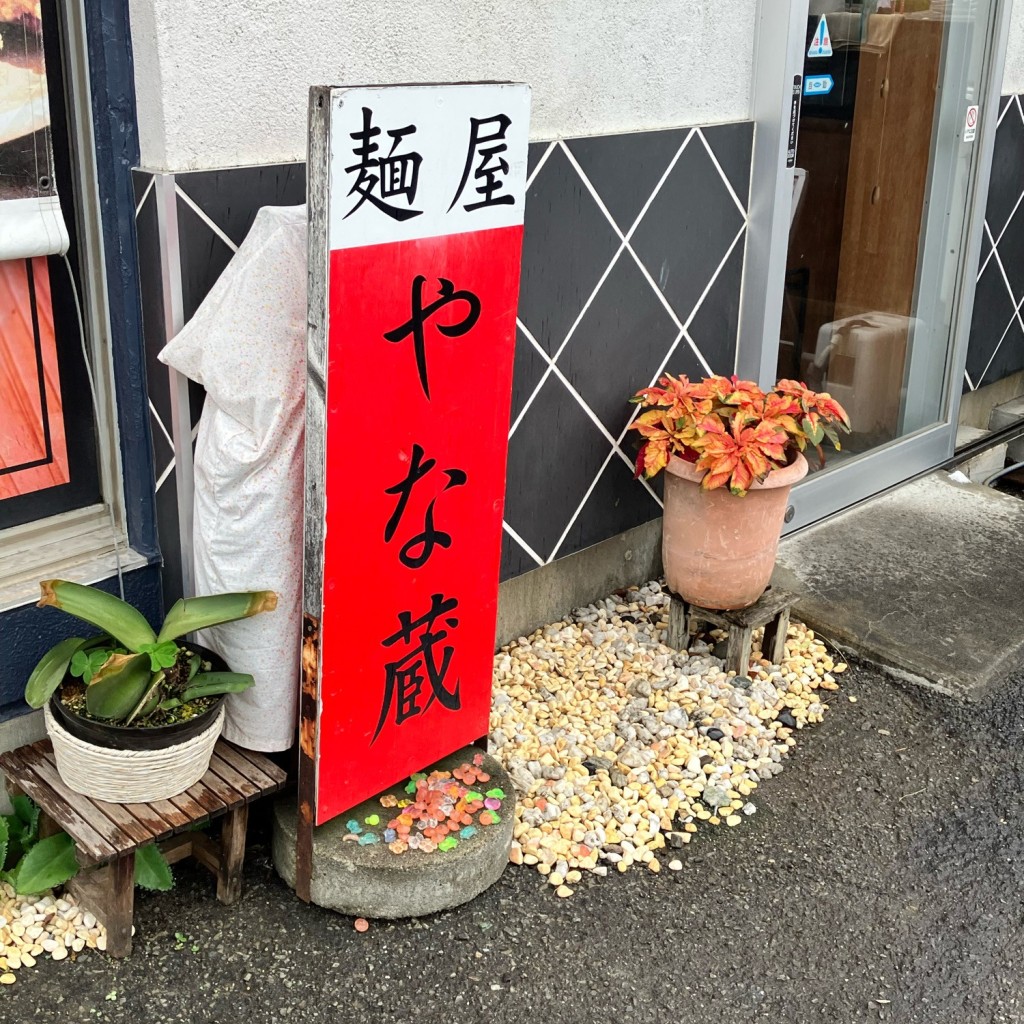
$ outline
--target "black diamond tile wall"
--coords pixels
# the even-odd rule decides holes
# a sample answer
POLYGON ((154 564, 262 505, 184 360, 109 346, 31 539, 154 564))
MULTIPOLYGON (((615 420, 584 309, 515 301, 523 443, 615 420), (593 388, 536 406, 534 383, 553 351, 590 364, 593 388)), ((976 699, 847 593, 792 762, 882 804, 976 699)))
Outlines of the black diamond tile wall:
MULTIPOLYGON (((665 371, 701 376, 706 368, 729 374, 734 365, 753 124, 743 123, 536 143, 530 145, 519 315, 515 355, 501 571, 503 580, 608 538, 660 515, 660 487, 632 479, 635 441, 625 429, 634 410, 626 399, 665 371)), ((305 168, 296 164, 183 173, 176 176, 185 314, 197 308, 248 231, 260 205, 293 205, 304 201, 305 168)), ((155 358, 163 342, 155 211, 143 204, 137 221, 143 270, 144 306, 151 391, 159 420, 170 430, 165 368, 155 358)), ((165 588, 171 600, 180 584, 173 457, 159 424, 153 423, 158 457, 160 535, 166 563, 165 588)), ((200 393, 192 399, 195 416, 201 407, 200 393)), ((139 174, 139 196, 149 178, 139 174)))
POLYGON ((510 420, 510 426, 515 423, 525 407, 528 400, 539 384, 550 363, 534 344, 531 344, 521 327, 517 327, 514 357, 512 400, 510 420))
POLYGON ((527 193, 519 305, 519 318, 547 353, 553 354, 558 348, 606 269, 618 246, 618 238, 592 195, 574 169, 562 147, 558 146, 539 168, 527 193))
POLYGON ((611 447, 580 403, 568 397, 565 387, 550 374, 540 388, 509 440, 505 508, 505 520, 537 555, 547 560, 603 465, 611 447))
POLYGON ((1024 109, 1020 96, 1002 97, 996 135, 981 251, 981 257, 967 355, 965 389, 973 389, 993 383, 1024 368, 1024 322, 1021 318, 1021 308, 1024 303, 1024 109))
POLYGON ((587 309, 579 326, 555 363, 614 438, 618 437, 626 425, 633 407, 627 403, 628 397, 657 377, 679 332, 669 313, 632 258, 624 254, 615 263, 607 279, 587 309))
MULTIPOLYGON (((719 372, 725 372, 722 368, 730 369, 735 360, 735 347, 739 323, 740 301, 744 253, 743 238, 726 258, 704 299, 696 311, 688 327, 688 333, 696 346, 712 368, 719 372)), ((698 369, 694 369, 686 372, 691 376, 698 375, 698 369)))
POLYGON ((633 248, 684 324, 694 310, 704 290, 714 277, 733 240, 745 223, 745 215, 737 206, 716 165, 698 136, 693 135, 633 235, 633 248))
POLYGON ((690 128, 666 131, 600 136, 568 140, 566 145, 623 233, 628 231, 653 193, 658 182, 690 133, 690 128))

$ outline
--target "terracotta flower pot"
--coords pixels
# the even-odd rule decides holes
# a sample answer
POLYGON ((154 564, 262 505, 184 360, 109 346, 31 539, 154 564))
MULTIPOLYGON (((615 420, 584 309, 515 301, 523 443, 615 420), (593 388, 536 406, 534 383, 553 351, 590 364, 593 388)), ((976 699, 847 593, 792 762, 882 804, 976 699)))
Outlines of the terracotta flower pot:
POLYGON ((754 484, 744 497, 735 496, 725 487, 709 491, 700 488, 701 473, 691 464, 673 456, 665 470, 665 502, 663 528, 663 559, 668 588, 688 602, 712 609, 729 610, 746 607, 756 602, 770 582, 791 487, 806 475, 809 465, 800 453, 790 465, 772 472, 761 482, 754 484))

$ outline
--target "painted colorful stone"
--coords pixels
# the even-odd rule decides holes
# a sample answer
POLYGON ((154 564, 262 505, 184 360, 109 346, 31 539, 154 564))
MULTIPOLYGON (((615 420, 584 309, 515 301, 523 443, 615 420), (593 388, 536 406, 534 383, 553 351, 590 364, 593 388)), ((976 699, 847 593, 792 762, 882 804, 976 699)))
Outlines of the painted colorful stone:
POLYGON ((358 821, 354 819, 347 821, 346 826, 348 832, 357 835, 363 831, 362 827, 358 821))

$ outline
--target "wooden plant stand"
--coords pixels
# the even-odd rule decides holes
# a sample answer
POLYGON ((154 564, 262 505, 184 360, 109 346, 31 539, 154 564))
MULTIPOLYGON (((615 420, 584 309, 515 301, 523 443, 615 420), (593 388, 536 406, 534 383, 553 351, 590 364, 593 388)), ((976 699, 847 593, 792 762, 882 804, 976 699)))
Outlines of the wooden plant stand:
POLYGON ((8 790, 28 795, 41 809, 40 833, 44 836, 63 829, 75 842, 81 872, 67 885, 83 908, 92 912, 107 929, 107 954, 123 958, 131 951, 134 901, 134 850, 155 841, 171 864, 191 855, 213 873, 217 880, 217 899, 227 905, 240 899, 249 803, 283 788, 286 773, 262 754, 242 750, 219 739, 208 770, 200 781, 180 795, 167 800, 129 804, 112 804, 75 793, 63 783, 56 768, 48 738, 0 755, 0 769, 8 780, 8 790), (219 843, 192 827, 222 815, 224 819, 219 843))
POLYGON ((675 594, 671 594, 667 645, 681 651, 688 648, 691 637, 697 633, 702 622, 727 630, 729 634, 725 669, 746 676, 750 667, 753 630, 761 626, 765 629, 762 645, 763 655, 774 664, 780 664, 785 655, 784 645, 786 641, 794 595, 778 587, 770 587, 756 603, 746 608, 733 611, 720 611, 689 604, 675 594))

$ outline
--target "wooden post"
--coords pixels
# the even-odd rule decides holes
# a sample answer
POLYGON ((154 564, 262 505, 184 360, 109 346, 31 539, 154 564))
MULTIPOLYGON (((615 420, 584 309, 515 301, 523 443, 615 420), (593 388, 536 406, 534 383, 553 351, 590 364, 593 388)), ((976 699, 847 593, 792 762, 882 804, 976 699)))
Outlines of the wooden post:
POLYGON ((303 617, 302 675, 300 695, 300 734, 298 772, 295 891, 299 898, 308 904, 311 899, 313 832, 315 816, 317 715, 319 672, 319 621, 305 613, 303 617))
POLYGON ((236 903, 242 894, 242 872, 244 860, 248 813, 248 805, 244 804, 228 813, 223 823, 220 845, 220 861, 217 885, 217 899, 224 904, 236 903))
POLYGON ((780 610, 775 617, 766 624, 762 644, 762 655, 776 665, 780 665, 785 657, 785 643, 787 638, 790 619, 790 607, 780 610))
POLYGON ((681 651, 688 649, 691 630, 686 602, 675 594, 670 594, 669 616, 666 640, 666 646, 681 651))
POLYGON ((727 652, 726 671, 733 671, 738 675, 747 675, 750 667, 753 627, 735 625, 730 628, 727 652))

